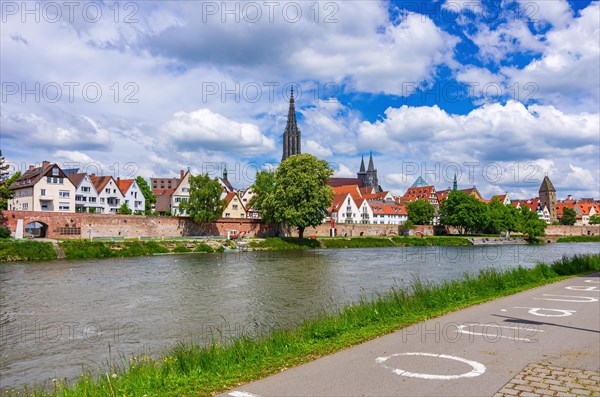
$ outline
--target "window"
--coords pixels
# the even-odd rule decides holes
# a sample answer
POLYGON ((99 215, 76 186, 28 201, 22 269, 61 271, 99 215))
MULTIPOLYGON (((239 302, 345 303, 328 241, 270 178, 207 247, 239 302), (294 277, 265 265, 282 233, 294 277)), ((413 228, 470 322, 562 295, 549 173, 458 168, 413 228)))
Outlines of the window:
POLYGON ((64 182, 64 178, 56 178, 58 179, 58 183, 61 184, 65 183, 64 182))
POLYGON ((96 198, 95 197, 90 197, 89 200, 90 203, 94 202, 92 203, 95 203, 96 202, 96 198))
POLYGON ((57 167, 54 167, 52 170, 52 174, 53 176, 57 176, 59 175, 59 171, 57 167))
POLYGON ((23 206, 23 210, 28 210, 28 203, 23 203, 22 208, 23 206))
POLYGON ((230 213, 226 213, 225 216, 226 218, 230 218, 230 213))
POLYGON ((82 192, 88 193, 89 191, 90 193, 90 187, 83 187, 81 188, 82 192))
POLYGON ((41 196, 45 196, 46 194, 46 189, 41 189, 41 194, 40 192, 41 196))
POLYGON ((100 198, 100 203, 105 203, 105 198, 100 198))
POLYGON ((70 192, 68 191, 59 191, 59 197, 64 198, 69 198, 70 196, 70 192))
POLYGON ((106 188, 105 191, 105 193, 110 193, 110 189, 108 188, 106 188))
POLYGON ((49 208, 48 209, 48 204, 46 203, 42 203, 41 208, 44 212, 44 210, 48 210, 49 208))
POLYGON ((67 202, 60 202, 59 205, 59 210, 69 210, 70 208, 70 204, 67 202))
POLYGON ((234 205, 233 204, 232 209, 237 210, 238 209, 238 205, 234 205))

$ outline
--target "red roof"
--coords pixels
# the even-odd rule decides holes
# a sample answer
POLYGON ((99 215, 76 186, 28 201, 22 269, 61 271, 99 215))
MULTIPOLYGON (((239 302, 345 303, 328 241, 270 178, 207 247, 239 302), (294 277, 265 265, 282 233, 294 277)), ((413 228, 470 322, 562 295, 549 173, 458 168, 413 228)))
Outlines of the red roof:
POLYGON ((343 192, 345 193, 336 194, 333 199, 331 205, 328 210, 329 213, 338 212, 340 208, 342 208, 346 200, 346 199, 350 193, 348 192, 343 192))
POLYGON ((362 197, 369 201, 376 200, 380 200, 385 201, 386 197, 388 194, 388 192, 378 192, 380 193, 364 194, 363 193, 362 197))
POLYGON ((377 203, 372 203, 370 204, 373 214, 393 215, 408 215, 405 206, 400 206, 395 204, 377 203))
POLYGON ((403 197, 403 201, 415 201, 419 199, 429 201, 432 195, 437 198, 434 193, 435 193, 435 186, 424 186, 422 187, 412 187, 408 189, 403 197))
POLYGON ((341 186, 333 187, 333 190, 336 196, 337 195, 347 193, 349 193, 354 200, 355 200, 359 199, 363 197, 359 189, 359 185, 343 185, 341 186))
POLYGON ((575 209, 575 201, 571 201, 573 202, 569 202, 557 203, 556 206, 556 212, 559 217, 563 215, 563 212, 564 208, 568 208, 575 209))
POLYGON ((117 178, 116 183, 123 195, 125 195, 127 191, 128 191, 135 181, 134 179, 118 179, 117 178))

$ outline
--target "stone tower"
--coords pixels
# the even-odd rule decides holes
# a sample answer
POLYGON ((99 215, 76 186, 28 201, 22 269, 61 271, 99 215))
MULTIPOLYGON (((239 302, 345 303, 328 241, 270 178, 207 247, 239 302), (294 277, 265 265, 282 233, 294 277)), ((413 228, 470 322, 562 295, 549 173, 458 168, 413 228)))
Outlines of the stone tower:
POLYGON ((293 91, 293 86, 291 92, 287 122, 283 137, 283 150, 282 161, 295 154, 301 154, 301 133, 297 125, 293 91))
POLYGON ((545 176, 539 190, 540 203, 542 207, 546 206, 550 214, 550 222, 554 222, 558 220, 556 210, 556 190, 553 185, 548 176, 545 176))

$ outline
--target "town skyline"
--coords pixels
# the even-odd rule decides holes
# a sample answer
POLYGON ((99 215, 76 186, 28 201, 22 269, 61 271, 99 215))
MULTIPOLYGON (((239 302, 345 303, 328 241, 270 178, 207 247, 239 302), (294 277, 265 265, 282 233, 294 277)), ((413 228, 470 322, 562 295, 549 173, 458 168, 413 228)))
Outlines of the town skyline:
POLYGON ((93 21, 76 8, 71 22, 65 9, 60 18, 41 5, 38 15, 25 14, 19 3, 3 2, 1 135, 0 148, 8 161, 23 170, 30 164, 48 160, 62 164, 99 165, 103 174, 148 178, 174 175, 189 167, 197 173, 226 166, 237 188, 250 185, 255 172, 245 175, 248 163, 263 166, 276 165, 280 160, 290 89, 294 87, 303 152, 325 159, 336 168, 336 177, 354 177, 362 157, 373 151, 382 187, 400 195, 421 175, 438 188, 450 187, 456 170, 461 187, 477 186, 485 196, 508 192, 518 197, 533 197, 544 176, 549 175, 561 196, 600 197, 599 78, 596 72, 600 54, 596 37, 600 3, 589 1, 538 2, 533 12, 517 1, 505 3, 501 9, 492 2, 474 2, 479 8, 447 0, 429 6, 419 1, 410 11, 400 2, 358 2, 351 7, 336 2, 298 4, 303 14, 298 20, 280 11, 295 9, 297 2, 281 3, 274 11, 272 22, 263 2, 262 18, 249 18, 250 9, 239 4, 238 17, 225 13, 217 2, 195 7, 187 3, 147 3, 117 13, 105 5, 97 5, 103 17, 93 21), (180 45, 165 46, 172 39, 180 45))

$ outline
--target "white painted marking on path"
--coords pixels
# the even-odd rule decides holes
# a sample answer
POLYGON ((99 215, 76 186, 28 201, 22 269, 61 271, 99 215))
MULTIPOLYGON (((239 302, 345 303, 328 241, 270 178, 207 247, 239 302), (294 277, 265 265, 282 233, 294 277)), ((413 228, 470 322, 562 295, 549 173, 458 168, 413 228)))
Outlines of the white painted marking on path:
POLYGON ((569 287, 564 287, 569 290, 580 291, 600 291, 599 287, 595 286, 567 286, 569 287))
POLYGON ((261 396, 252 393, 241 391, 235 391, 231 392, 227 395, 234 397, 259 397, 261 396))
POLYGON ((566 317, 571 315, 576 312, 575 310, 553 309, 544 308, 526 307, 514 307, 512 308, 519 309, 529 309, 528 313, 533 315, 545 317, 566 317), (543 311, 558 312, 562 314, 546 314, 540 313, 540 311, 543 311))
MULTIPOLYGON (((484 332, 488 328, 495 328, 500 329, 500 333, 502 329, 508 329, 520 331, 533 332, 543 332, 545 331, 536 329, 534 330, 522 327, 508 326, 502 326, 495 324, 469 324, 467 325, 458 325, 457 332, 463 334, 480 336, 494 338, 492 339, 498 338, 511 339, 509 340, 518 341, 531 342, 532 340, 528 338, 522 338, 514 336, 510 336, 499 334, 493 335, 483 332, 476 332, 465 330, 465 328, 470 327, 479 326, 484 328, 484 332)), ((518 331, 516 334, 519 335, 518 331)))
POLYGON ((569 298, 573 298, 571 299, 548 298, 533 298, 537 300, 558 301, 568 302, 585 303, 589 303, 598 301, 598 299, 596 298, 590 297, 574 296, 570 296, 550 294, 542 294, 542 296, 552 297, 569 298))
POLYGON ((480 376, 485 372, 486 368, 484 365, 478 362, 454 356, 442 354, 438 354, 419 352, 410 352, 406 353, 399 353, 384 357, 378 357, 375 361, 383 367, 392 370, 392 372, 398 375, 409 377, 426 379, 431 380, 450 380, 462 378, 467 378, 480 376), (463 374, 453 375, 442 375, 422 373, 417 373, 395 368, 391 368, 384 364, 389 359, 393 357, 397 357, 400 356, 418 356, 433 357, 458 361, 469 365, 474 369, 463 374))
POLYGON ((589 280, 584 280, 584 282, 589 283, 591 283, 600 284, 600 281, 596 280, 587 279, 589 280))
POLYGON ((507 310, 505 309, 500 309, 501 312, 507 312, 507 310))

